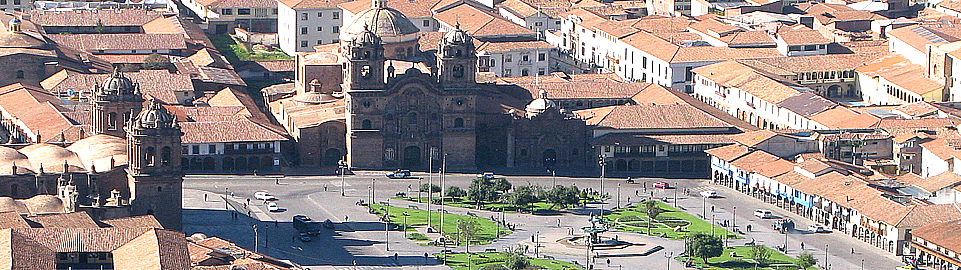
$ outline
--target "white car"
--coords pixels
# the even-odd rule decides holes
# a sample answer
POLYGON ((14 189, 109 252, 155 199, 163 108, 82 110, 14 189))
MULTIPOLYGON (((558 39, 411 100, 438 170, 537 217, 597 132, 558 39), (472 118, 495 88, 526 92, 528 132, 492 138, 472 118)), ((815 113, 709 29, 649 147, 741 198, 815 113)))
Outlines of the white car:
POLYGON ((754 216, 755 216, 762 219, 773 218, 773 213, 769 210, 759 209, 754 211, 754 216))
POLYGON ((267 205, 267 207, 268 211, 273 212, 280 212, 281 210, 278 205, 274 202, 269 202, 267 205))
POLYGON ((823 233, 830 232, 830 231, 826 229, 821 225, 817 224, 813 224, 808 227, 808 231, 810 231, 816 233, 823 233))
POLYGON ((713 190, 705 190, 707 191, 702 191, 701 190, 700 195, 706 198, 714 198, 718 197, 717 192, 713 190))
POLYGON ((255 193, 254 192, 254 197, 259 200, 272 201, 277 199, 276 197, 272 195, 267 192, 263 191, 259 191, 255 193))

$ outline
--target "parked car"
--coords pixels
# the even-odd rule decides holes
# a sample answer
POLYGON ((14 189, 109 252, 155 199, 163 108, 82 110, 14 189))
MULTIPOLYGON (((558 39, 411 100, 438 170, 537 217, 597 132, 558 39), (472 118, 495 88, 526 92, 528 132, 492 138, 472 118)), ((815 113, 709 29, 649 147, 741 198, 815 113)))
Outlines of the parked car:
POLYGON ((302 242, 309 242, 313 239, 306 233, 300 233, 298 237, 298 241, 299 240, 302 242))
POLYGON ((830 232, 830 231, 826 229, 821 225, 817 224, 813 224, 808 227, 808 231, 810 231, 816 233, 823 233, 830 232))
POLYGON ((281 208, 274 202, 269 202, 267 205, 267 207, 268 211, 273 212, 280 212, 281 210, 281 208))
POLYGON ((654 188, 658 188, 665 189, 671 188, 670 187, 669 183, 665 182, 655 182, 653 185, 654 188))
POLYGON ((754 211, 754 216, 755 216, 762 219, 773 218, 773 213, 769 210, 762 209, 758 209, 754 211))
POLYGON ((701 190, 700 195, 706 198, 714 198, 718 197, 717 192, 713 190, 705 190, 707 191, 702 191, 701 190))
POLYGON ((492 172, 485 172, 483 173, 478 175, 477 177, 480 178, 487 180, 491 180, 496 178, 496 175, 492 172))
POLYGON ((389 172, 385 175, 389 178, 394 179, 400 179, 407 178, 411 177, 411 173, 409 170, 405 169, 399 169, 392 172, 389 172))
POLYGON ((260 200, 271 201, 277 200, 278 199, 274 196, 265 191, 257 191, 259 192, 255 192, 254 195, 255 198, 260 200))

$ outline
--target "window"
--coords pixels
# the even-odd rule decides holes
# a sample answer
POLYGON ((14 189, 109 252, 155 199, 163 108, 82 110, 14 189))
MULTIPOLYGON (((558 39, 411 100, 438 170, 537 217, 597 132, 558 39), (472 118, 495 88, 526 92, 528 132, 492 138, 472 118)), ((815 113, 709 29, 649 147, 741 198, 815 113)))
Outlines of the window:
POLYGON ((794 45, 796 46, 789 46, 789 51, 801 51, 803 47, 798 45, 794 45))
POLYGON ((538 71, 538 75, 546 75, 545 69, 543 68, 539 68, 538 71))
POLYGON ((300 47, 307 47, 308 45, 308 41, 301 41, 300 47))
POLYGON ((249 15, 251 14, 251 10, 248 8, 241 8, 239 9, 238 10, 238 15, 249 15))
POLYGON ((0 0, 0 5, 7 5, 7 1, 5 0, 0 0))
POLYGON ((512 74, 511 69, 505 69, 503 75, 503 76, 508 77, 512 76, 512 74))
POLYGON ((322 12, 317 12, 317 16, 318 18, 323 17, 322 12))
POLYGON ((306 13, 301 13, 301 20, 304 21, 308 20, 308 14, 306 13))
POLYGON ((13 1, 14 5, 20 5, 21 3, 21 1, 19 0, 15 0, 13 1))
POLYGON ((541 22, 535 22, 535 26, 541 26, 544 24, 541 22))
POLYGON ((642 58, 642 68, 647 69, 647 57, 645 56, 643 57, 642 58))
POLYGON ((522 69, 522 73, 521 76, 529 76, 529 70, 527 69, 522 69))
POLYGON ((538 60, 536 61, 545 61, 546 59, 546 53, 538 53, 538 60))
POLYGON ((323 30, 322 26, 318 26, 317 28, 317 32, 322 32, 323 30))
POLYGON ((145 162, 146 166, 154 166, 155 164, 155 150, 153 147, 149 147, 146 149, 145 156, 145 162))
MULTIPOLYGON (((338 43, 339 41, 339 39, 333 39, 331 43, 338 43)), ((338 28, 334 28, 335 30, 338 28)))
POLYGON ((216 146, 217 145, 212 144, 208 145, 208 154, 216 154, 216 146))
POLYGON ((200 150, 200 146, 199 145, 195 145, 190 148, 192 148, 191 151, 192 149, 192 154, 195 155, 199 154, 200 150))
POLYGON ((276 8, 272 8, 271 13, 273 15, 277 15, 278 13, 278 9, 276 8))
POLYGON ((108 130, 116 130, 117 128, 117 113, 113 112, 112 112, 107 115, 107 126, 108 130))
POLYGON ((464 120, 461 118, 457 118, 455 119, 454 120, 454 128, 463 128, 464 126, 464 120))
POLYGON ((306 27, 302 27, 301 30, 301 34, 307 34, 308 30, 308 28, 306 27))
POLYGON ((183 155, 187 155, 189 154, 189 150, 188 146, 182 146, 181 153, 183 155))
POLYGON ((509 54, 504 56, 504 62, 508 62, 506 63, 512 62, 512 55, 509 54))
POLYGON ((366 129, 364 130, 371 129, 372 129, 372 122, 370 120, 366 120, 366 119, 362 121, 361 129, 366 129))
POLYGON ((429 27, 430 25, 430 20, 423 20, 423 24, 421 24, 425 27, 429 27))
POLYGON ((322 43, 322 40, 316 40, 316 44, 319 45, 323 44, 322 43))
POLYGON ((161 152, 161 157, 160 164, 164 166, 169 165, 171 155, 171 151, 170 147, 164 147, 161 152))
POLYGON ((489 64, 490 67, 492 67, 496 66, 495 61, 495 59, 490 59, 489 64))
POLYGON ((333 12, 332 17, 334 19, 340 19, 339 12, 333 12))
POLYGON ((233 10, 231 9, 221 9, 221 14, 224 15, 231 15, 233 14, 233 10))
MULTIPOLYGON (((333 27, 332 30, 333 33, 339 33, 339 27, 333 27)), ((336 40, 335 43, 337 42, 336 40)))
POLYGON ((530 55, 525 55, 527 54, 523 55, 522 56, 522 62, 528 62, 530 61, 529 56, 530 55))

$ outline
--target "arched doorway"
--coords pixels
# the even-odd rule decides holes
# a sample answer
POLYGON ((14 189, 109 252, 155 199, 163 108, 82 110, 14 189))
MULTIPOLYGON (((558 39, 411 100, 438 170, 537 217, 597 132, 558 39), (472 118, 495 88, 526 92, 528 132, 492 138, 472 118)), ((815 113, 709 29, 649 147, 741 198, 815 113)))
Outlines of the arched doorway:
POLYGON ((403 155, 403 166, 407 168, 421 167, 421 149, 416 146, 409 146, 404 148, 403 155))
POLYGON ((233 170, 234 165, 234 161, 233 158, 229 157, 225 157, 222 161, 222 168, 224 171, 228 171, 233 170))
POLYGON ((831 85, 828 89, 828 97, 841 97, 842 95, 841 91, 841 87, 837 85, 831 85))
POLYGON ((260 166, 260 161, 258 157, 254 156, 255 157, 249 157, 248 160, 248 168, 251 169, 258 169, 260 166))
POLYGON ((211 157, 205 157, 203 163, 203 170, 208 171, 216 170, 215 169, 215 160, 211 157))
POLYGON ((542 154, 542 160, 543 166, 548 167, 554 166, 556 163, 557 155, 555 150, 551 149, 546 149, 542 154))
POLYGON ((247 169, 244 167, 247 165, 247 161, 245 157, 237 157, 234 162, 234 169, 237 170, 243 170, 247 169))
POLYGON ((620 159, 615 162, 615 171, 626 171, 627 169, 627 163, 625 160, 621 159, 620 159))
POLYGON ((331 148, 327 150, 326 149, 323 160, 321 165, 326 166, 337 166, 339 161, 343 158, 342 154, 339 150, 334 148, 331 148))

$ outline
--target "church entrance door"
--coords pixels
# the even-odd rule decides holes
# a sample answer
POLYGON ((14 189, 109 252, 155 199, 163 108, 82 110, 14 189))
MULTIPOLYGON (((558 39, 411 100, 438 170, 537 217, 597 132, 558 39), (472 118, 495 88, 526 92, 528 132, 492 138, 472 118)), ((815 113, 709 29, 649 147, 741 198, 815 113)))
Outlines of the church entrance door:
POLYGON ((343 159, 343 156, 339 150, 332 148, 327 150, 326 149, 324 156, 323 161, 321 165, 326 166, 337 166, 339 160, 343 159))
POLYGON ((405 148, 404 147, 403 158, 403 166, 407 168, 416 168, 421 166, 421 149, 416 146, 410 146, 405 148))
POLYGON ((555 150, 551 149, 548 149, 543 152, 542 156, 543 166, 548 167, 549 167, 553 166, 556 162, 556 154, 555 150))

